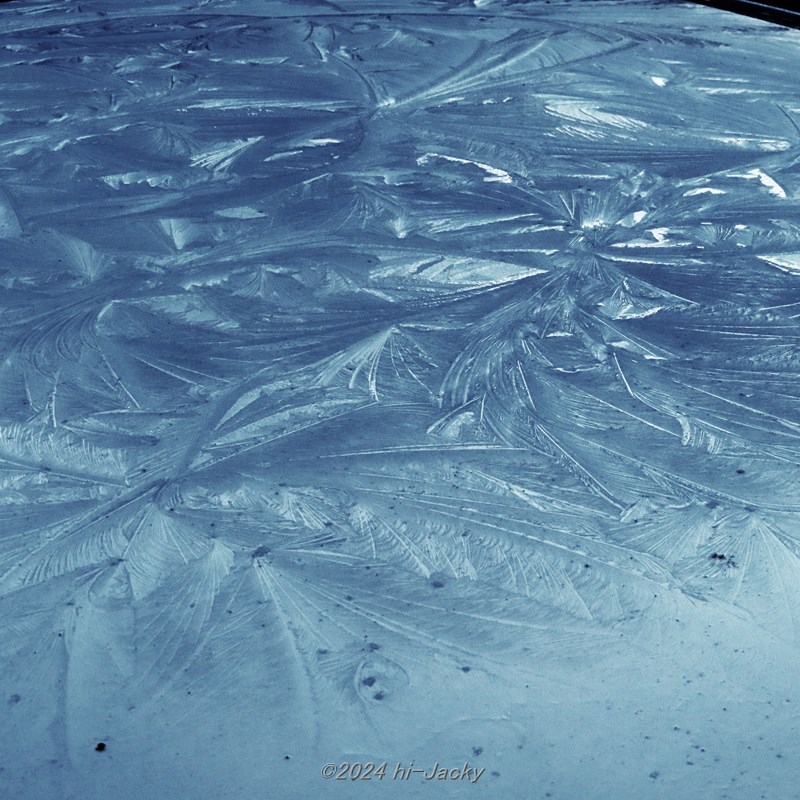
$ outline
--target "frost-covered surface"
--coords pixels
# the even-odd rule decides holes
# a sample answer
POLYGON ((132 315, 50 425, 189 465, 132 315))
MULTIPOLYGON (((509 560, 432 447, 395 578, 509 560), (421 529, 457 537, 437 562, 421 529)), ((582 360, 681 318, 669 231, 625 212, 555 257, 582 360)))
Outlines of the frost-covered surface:
POLYGON ((11 798, 286 800, 313 798, 797 798, 800 643, 800 280, 798 34, 700 7, 651 3, 396 2, 87 2, 4 5, 0 21, 0 796, 11 798), (487 770, 477 784, 323 781, 318 771, 328 761, 412 762, 424 768, 469 764, 487 770))

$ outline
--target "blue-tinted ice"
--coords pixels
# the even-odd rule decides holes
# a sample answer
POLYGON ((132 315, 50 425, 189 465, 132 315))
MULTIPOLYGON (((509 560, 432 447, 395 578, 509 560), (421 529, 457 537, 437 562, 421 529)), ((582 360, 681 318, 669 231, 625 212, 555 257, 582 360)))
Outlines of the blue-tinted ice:
POLYGON ((800 33, 680 3, 211 0, 186 2, 83 0, 5 4, 0 15, 0 796, 28 800, 406 798, 719 799, 797 798, 800 646, 800 169, 800 33), (477 783, 391 779, 397 764, 485 769, 477 783), (386 777, 369 782, 322 779, 324 763, 388 762, 386 777))

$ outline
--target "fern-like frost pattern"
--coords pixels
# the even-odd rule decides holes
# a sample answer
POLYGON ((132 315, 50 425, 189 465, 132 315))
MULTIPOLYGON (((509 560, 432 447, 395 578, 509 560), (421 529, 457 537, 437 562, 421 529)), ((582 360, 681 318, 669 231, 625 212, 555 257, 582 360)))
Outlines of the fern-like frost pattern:
POLYGON ((117 2, 11 3, 0 9, 0 607, 0 795, 11 798, 301 798, 466 796, 453 781, 324 781, 319 772, 326 761, 485 768, 471 791, 481 798, 796 798, 797 670, 800 666, 800 170, 799 38, 798 33, 689 4, 456 0, 117 2))

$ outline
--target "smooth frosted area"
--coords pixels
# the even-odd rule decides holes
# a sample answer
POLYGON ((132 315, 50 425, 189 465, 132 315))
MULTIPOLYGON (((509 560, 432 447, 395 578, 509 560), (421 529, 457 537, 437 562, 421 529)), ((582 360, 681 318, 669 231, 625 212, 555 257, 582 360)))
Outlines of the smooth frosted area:
POLYGON ((800 769, 800 219, 800 33, 697 6, 651 2, 374 1, 15 2, 0 7, 0 798, 28 800, 283 800, 477 798, 504 800, 787 800, 797 798, 800 769), (396 764, 485 769, 477 783, 390 779, 396 764), (383 781, 323 780, 324 763, 388 762, 383 781))

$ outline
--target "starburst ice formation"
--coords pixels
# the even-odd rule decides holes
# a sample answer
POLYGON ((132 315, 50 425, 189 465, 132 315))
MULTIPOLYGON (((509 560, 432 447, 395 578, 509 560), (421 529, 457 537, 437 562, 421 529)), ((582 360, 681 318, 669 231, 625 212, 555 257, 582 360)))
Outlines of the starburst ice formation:
POLYGON ((172 798, 463 797, 457 783, 391 780, 395 764, 486 769, 471 791, 484 798, 795 798, 800 606, 800 285, 798 33, 703 8, 659 3, 421 2, 117 2, 13 3, 0 9, 0 338, 0 705, 0 794, 27 799, 172 798), (380 782, 323 780, 324 763, 389 763, 380 782))

